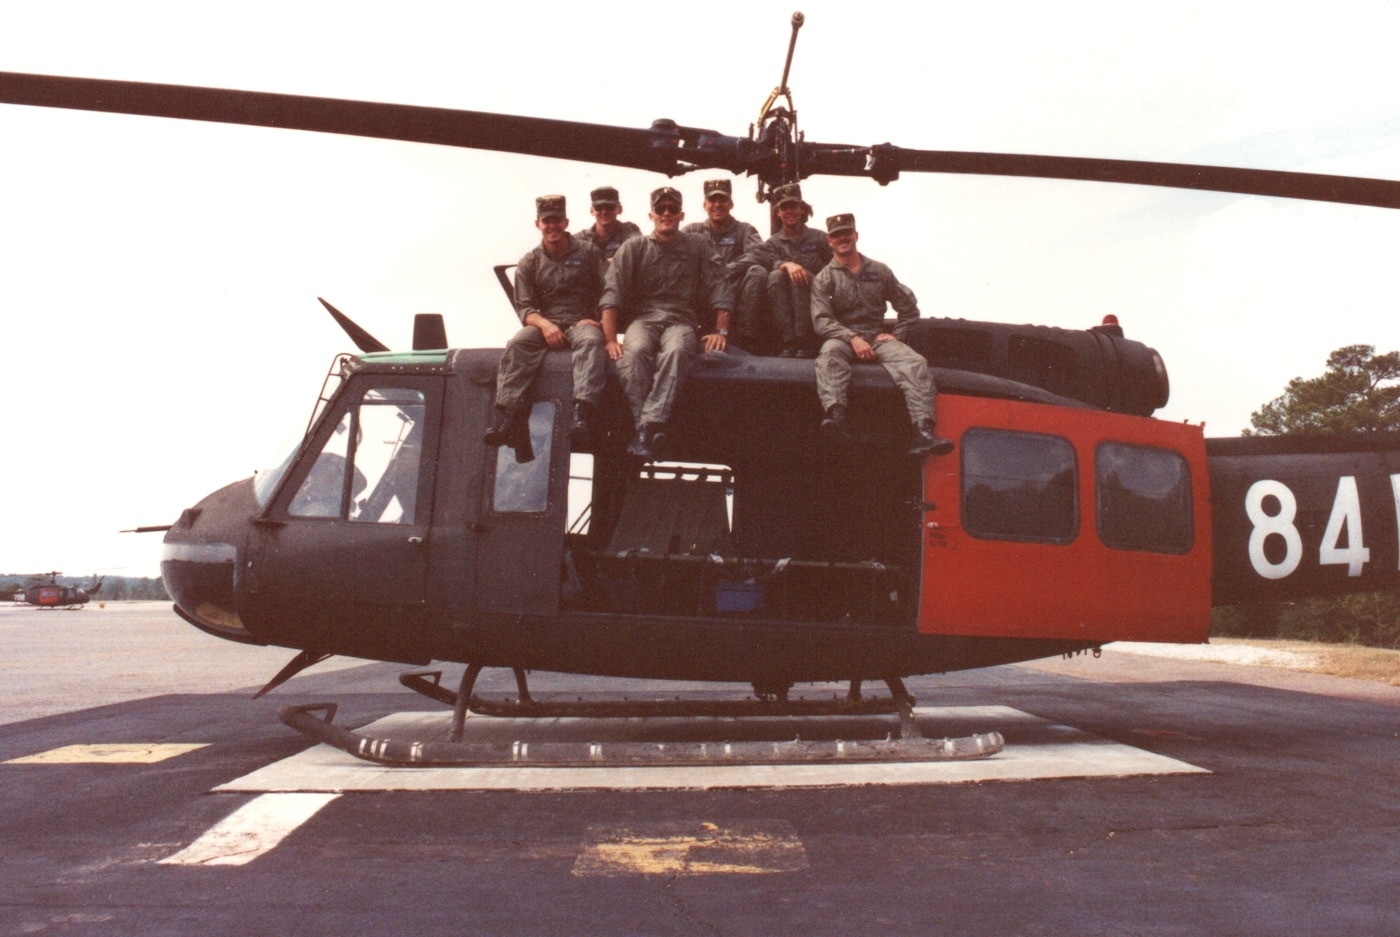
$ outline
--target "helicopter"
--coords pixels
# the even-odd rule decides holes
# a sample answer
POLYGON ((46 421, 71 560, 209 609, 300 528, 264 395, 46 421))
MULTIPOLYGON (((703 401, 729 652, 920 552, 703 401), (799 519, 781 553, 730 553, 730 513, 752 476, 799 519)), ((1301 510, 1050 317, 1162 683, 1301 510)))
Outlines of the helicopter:
MULTIPOLYGON (((305 435, 268 470, 225 487, 185 511, 166 533, 162 573, 181 617, 217 637, 299 651, 268 688, 334 653, 422 666, 436 660, 468 665, 455 695, 417 676, 414 688, 473 711, 554 714, 527 696, 526 670, 751 684, 766 711, 801 711, 787 693, 801 682, 882 682, 906 704, 901 678, 1092 650, 1115 640, 1206 641, 1211 605, 1394 588, 1400 553, 1394 438, 1206 440, 1200 427, 1152 419, 1170 391, 1162 358, 1108 321, 1081 330, 936 319, 922 321, 910 340, 931 361, 940 385, 939 430, 958 440, 956 455, 914 463, 886 441, 898 437, 893 390, 880 372, 858 372, 851 409, 869 436, 854 455, 821 448, 811 364, 758 357, 705 360, 690 378, 675 418, 674 461, 638 465, 624 454, 625 428, 614 425, 594 444, 586 526, 575 526, 565 408, 571 398, 567 360, 552 354, 538 377, 529 424, 531 457, 482 443, 500 350, 450 348, 440 321, 421 319, 412 350, 394 351, 357 326, 344 326, 362 353, 336 358, 305 435), (482 667, 510 667, 521 681, 519 704, 495 708, 471 694, 482 667), (838 507, 848 491, 865 494, 855 516, 838 507)), ((813 143, 798 129, 785 76, 746 136, 661 121, 642 129, 442 109, 53 76, 0 74, 0 101, 332 132, 548 156, 676 175, 705 169, 753 176, 764 190, 821 175, 864 176, 884 186, 911 172, 977 173, 1167 186, 1400 208, 1400 182, 1207 166, 813 143)))
POLYGON ((15 601, 44 609, 53 609, 76 610, 89 602, 92 596, 99 592, 105 577, 97 576, 90 585, 82 586, 60 584, 56 579, 60 574, 57 570, 29 577, 22 594, 15 597, 15 601))

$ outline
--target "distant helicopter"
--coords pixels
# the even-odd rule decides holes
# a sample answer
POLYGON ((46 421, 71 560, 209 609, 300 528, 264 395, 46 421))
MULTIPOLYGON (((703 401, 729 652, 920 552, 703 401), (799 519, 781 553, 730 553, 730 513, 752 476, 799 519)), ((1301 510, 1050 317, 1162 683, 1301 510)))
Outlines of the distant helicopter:
POLYGON ((58 570, 30 577, 21 596, 17 595, 16 600, 25 604, 45 609, 58 609, 73 610, 81 608, 100 590, 105 577, 97 576, 89 586, 62 585, 57 582, 58 570))
MULTIPOLYGON (((228 640, 300 651, 262 692, 333 654, 422 665, 438 660, 468 665, 456 692, 438 685, 440 673, 405 674, 404 683, 453 707, 455 736, 466 710, 503 715, 910 711, 902 678, 1087 651, 1115 641, 1205 642, 1212 605, 1395 588, 1400 578, 1400 439, 1390 436, 1205 439, 1201 427, 1152 419, 1170 392, 1161 356, 1110 321, 1080 330, 932 318, 918 323, 909 340, 933 365, 940 389, 939 430, 958 442, 955 455, 914 462, 894 443, 904 419, 895 389, 879 367, 857 365, 850 410, 869 435, 855 452, 822 447, 811 362, 758 356, 706 355, 689 378, 674 417, 673 461, 641 464, 624 451, 631 422, 623 415, 594 441, 586 508, 570 478, 568 354, 550 354, 535 386, 527 453, 485 445, 500 349, 450 349, 441 317, 419 317, 411 351, 394 351, 331 307, 361 353, 338 356, 304 437, 268 470, 226 486, 184 511, 166 533, 162 573, 178 613, 197 628, 228 640), (566 705, 530 697, 527 669, 623 677, 751 683, 756 700, 566 705), (485 701, 472 691, 483 667, 514 669, 519 700, 485 701), (823 703, 789 698, 796 683, 849 680, 848 698, 823 703), (884 681, 889 700, 862 697, 862 681, 884 681)), ((1400 208, 1400 181, 1120 160, 922 150, 808 142, 798 130, 786 79, 801 18, 796 14, 783 77, 746 137, 657 121, 647 130, 424 107, 129 82, 0 73, 0 102, 312 130, 564 158, 677 175, 702 168, 756 176, 761 191, 816 175, 868 176, 884 186, 904 172, 976 173, 1153 185, 1400 208)), ((423 754, 392 755, 301 711, 284 719, 366 757, 421 762, 423 754)))

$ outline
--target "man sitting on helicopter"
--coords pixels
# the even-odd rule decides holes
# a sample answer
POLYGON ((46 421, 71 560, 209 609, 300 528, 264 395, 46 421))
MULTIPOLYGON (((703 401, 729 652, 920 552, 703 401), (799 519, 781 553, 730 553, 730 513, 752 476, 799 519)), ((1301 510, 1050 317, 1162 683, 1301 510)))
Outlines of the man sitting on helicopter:
POLYGON ((816 352, 809 315, 811 278, 831 260, 832 252, 823 233, 806 225, 813 208, 803 200, 800 185, 793 183, 774 188, 772 196, 782 229, 745 257, 743 263, 759 265, 768 272, 767 296, 771 329, 778 333, 781 357, 813 357, 816 352))
POLYGON ((537 228, 542 234, 541 243, 520 259, 514 276, 515 306, 524 326, 507 344, 498 371, 495 417, 483 440, 490 445, 504 445, 526 432, 530 402, 526 396, 547 351, 572 348, 574 413, 571 444, 575 450, 587 448, 597 430, 596 407, 603 393, 608 362, 601 323, 593 317, 602 293, 607 262, 601 249, 569 234, 565 196, 549 195, 536 198, 537 228))
POLYGON ((823 341, 815 366, 819 397, 825 415, 820 428, 831 440, 844 444, 851 438, 845 422, 847 394, 853 361, 880 362, 904 396, 916 437, 908 453, 917 457, 948 454, 954 447, 953 441, 935 436, 934 421, 936 389, 924 357, 896 337, 920 316, 914 294, 897 280, 890 268, 857 252, 858 235, 853 214, 845 213, 827 218, 827 237, 834 259, 817 273, 811 288, 811 313, 814 330, 823 341), (895 334, 884 333, 883 322, 887 303, 897 311, 895 334))
POLYGON ((597 247, 604 253, 605 259, 610 261, 622 243, 631 238, 642 234, 640 227, 633 222, 619 220, 622 209, 617 189, 610 186, 602 186, 592 190, 590 194, 591 203, 590 212, 594 219, 594 224, 575 233, 574 237, 597 247))
MULTIPOLYGON (((735 301, 733 328, 735 343, 744 349, 753 350, 758 333, 756 318, 762 306, 762 297, 767 281, 766 269, 748 259, 762 246, 762 239, 754 226, 733 217, 732 182, 728 178, 706 180, 703 189, 706 220, 685 225, 683 232, 705 236, 728 271, 728 279, 735 301)), ((712 323, 702 322, 703 329, 712 323)))
POLYGON ((627 451, 649 462, 660 458, 665 442, 665 424, 690 366, 703 345, 705 352, 725 350, 733 301, 726 269, 704 236, 681 232, 682 196, 676 188, 666 186, 651 192, 651 217, 654 233, 626 241, 608 264, 603 295, 599 303, 608 356, 617 364, 617 374, 632 411, 636 433, 627 451), (715 332, 698 337, 700 307, 714 315, 715 332), (618 327, 625 327, 624 342, 618 343, 618 327))

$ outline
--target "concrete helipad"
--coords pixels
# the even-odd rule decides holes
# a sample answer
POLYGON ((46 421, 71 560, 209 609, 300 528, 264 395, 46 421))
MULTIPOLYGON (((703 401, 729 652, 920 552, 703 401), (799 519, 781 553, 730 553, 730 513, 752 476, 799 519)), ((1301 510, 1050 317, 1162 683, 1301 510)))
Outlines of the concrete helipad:
MULTIPOLYGON (((952 784, 969 782, 1208 773, 1204 768, 1099 737, 1005 706, 917 707, 914 715, 929 737, 998 731, 1006 738, 1006 749, 990 758, 962 761, 697 766, 555 767, 524 765, 477 767, 385 767, 366 761, 321 744, 215 788, 219 792, 301 792, 489 790, 524 791, 607 790, 694 790, 740 788, 802 788, 878 785, 952 784)), ((665 736, 670 720, 647 720, 643 727, 630 720, 558 719, 546 723, 476 716, 468 719, 465 741, 499 741, 523 737, 539 740, 650 740, 665 736)), ((715 741, 770 737, 790 740, 797 731, 805 737, 857 738, 895 726, 894 717, 838 720, 714 720, 684 721, 688 741, 701 734, 715 741)), ((451 715, 444 712, 404 712, 385 717, 360 729, 365 735, 432 740, 446 737, 451 715)))
MULTIPOLYGON (((209 929, 327 937, 355 934, 589 934, 595 937, 865 933, 1002 937, 1006 934, 1303 937, 1324 934, 1400 935, 1396 869, 1400 867, 1400 687, 1257 666, 1119 651, 908 680, 924 735, 937 738, 997 731, 1007 748, 986 762, 639 768, 383 769, 315 745, 276 720, 279 707, 336 701, 338 726, 443 733, 450 714, 398 685, 395 665, 365 664, 304 672, 269 696, 250 698, 291 652, 229 644, 195 632, 163 605, 62 614, 1 607, 0 825, 5 831, 0 934, 74 933, 96 922, 105 936, 176 937, 209 929)), ((893 716, 835 720, 700 720, 688 729, 659 719, 629 722, 469 720, 473 740, 495 743, 631 739, 881 739, 897 724, 893 716)), ((536 674, 536 697, 593 700, 722 690, 536 674)), ((483 673, 483 695, 510 696, 512 674, 483 673)))

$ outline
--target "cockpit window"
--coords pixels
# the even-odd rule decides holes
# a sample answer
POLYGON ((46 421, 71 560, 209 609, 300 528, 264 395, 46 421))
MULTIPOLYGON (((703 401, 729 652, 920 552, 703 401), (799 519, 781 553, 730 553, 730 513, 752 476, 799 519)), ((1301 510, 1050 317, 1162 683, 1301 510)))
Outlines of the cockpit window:
POLYGON ((298 432, 287 439, 278 450, 277 454, 268 467, 256 473, 253 482, 256 501, 264 508, 270 502, 282 479, 293 463, 305 439, 305 433, 298 432))
POLYGON ((295 461, 310 432, 319 420, 324 407, 345 379, 350 356, 341 354, 336 357, 327 376, 309 424, 288 437, 278 449, 275 458, 262 470, 255 473, 254 482, 255 498, 260 506, 265 507, 270 503, 283 478, 295 461))
POLYGON ((289 514, 301 517, 343 517, 344 490, 353 415, 347 411, 317 457, 312 468, 298 489, 289 506, 289 514))
POLYGON ((349 519, 354 521, 414 524, 421 457, 425 403, 422 391, 392 388, 367 393, 359 410, 354 466, 357 475, 362 472, 366 481, 365 495, 352 497, 349 519))
POLYGON ((288 510, 292 516, 338 518, 361 522, 415 524, 425 405, 422 391, 392 387, 368 390, 357 405, 344 414, 318 454, 313 465, 292 498, 288 510))

